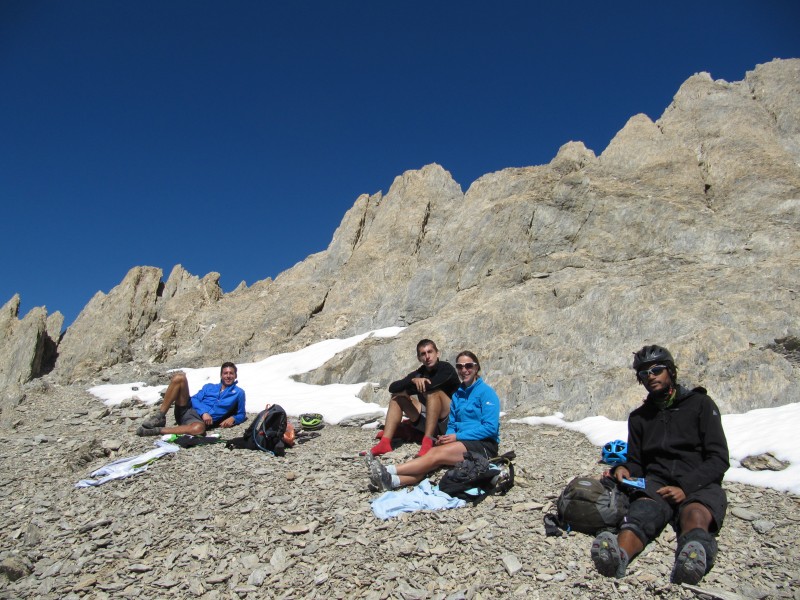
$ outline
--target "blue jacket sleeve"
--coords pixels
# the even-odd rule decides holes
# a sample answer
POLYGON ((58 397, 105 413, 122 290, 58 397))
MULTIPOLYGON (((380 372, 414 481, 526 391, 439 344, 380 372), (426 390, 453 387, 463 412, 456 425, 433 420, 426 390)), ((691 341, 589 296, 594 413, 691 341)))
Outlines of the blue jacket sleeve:
POLYGON ((237 412, 234 416, 234 424, 237 425, 245 421, 247 417, 246 414, 246 396, 244 390, 240 388, 237 388, 239 393, 238 398, 237 412))

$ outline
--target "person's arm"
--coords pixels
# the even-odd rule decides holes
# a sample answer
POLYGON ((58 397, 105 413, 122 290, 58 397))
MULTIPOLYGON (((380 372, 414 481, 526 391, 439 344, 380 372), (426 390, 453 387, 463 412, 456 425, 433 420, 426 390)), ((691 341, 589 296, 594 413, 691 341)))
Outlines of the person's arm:
POLYGON ((392 394, 396 394, 402 392, 407 392, 411 394, 416 394, 417 390, 412 381, 413 379, 421 376, 420 371, 413 371, 403 378, 403 379, 392 382, 388 387, 388 391, 392 394))
POLYGON ((628 418, 628 434, 626 458, 626 463, 617 466, 611 469, 611 475, 620 481, 624 478, 634 477, 636 478, 644 476, 644 470, 641 457, 641 424, 636 422, 635 418, 628 418))
POLYGON ((500 402, 498 397, 494 390, 489 386, 484 384, 480 395, 477 399, 479 403, 480 419, 466 423, 460 423, 456 435, 458 440, 479 440, 490 439, 497 440, 499 431, 500 402))
POLYGON ((242 389, 237 387, 238 397, 237 413, 233 416, 234 420, 234 425, 237 425, 245 421, 247 417, 246 414, 246 398, 245 391, 242 389))
POLYGON ((702 445, 703 459, 701 464, 696 468, 678 478, 678 484, 685 493, 689 494, 702 488, 711 483, 720 482, 729 467, 729 453, 726 439, 722 425, 720 411, 711 398, 706 396, 703 400, 698 422, 700 436, 702 445))
POLYGON ((428 377, 430 382, 427 387, 426 391, 430 392, 444 388, 456 389, 460 383, 456 370, 449 362, 444 361, 440 361, 437 365, 436 373, 428 377))

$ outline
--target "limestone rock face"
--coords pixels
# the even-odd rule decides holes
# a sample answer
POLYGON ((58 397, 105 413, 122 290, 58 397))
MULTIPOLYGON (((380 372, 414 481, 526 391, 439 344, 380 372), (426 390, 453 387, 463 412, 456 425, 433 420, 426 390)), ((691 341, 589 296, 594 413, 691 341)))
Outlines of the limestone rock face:
POLYGON ((57 312, 49 320, 44 307, 37 307, 28 312, 22 319, 18 319, 20 300, 19 295, 14 295, 0 310, 0 390, 12 394, 24 383, 43 374, 54 358, 52 354, 59 336, 54 331, 60 331, 60 327, 63 322, 63 316, 57 312))
MULTIPOLYGON (((415 367, 414 345, 423 336, 438 341, 447 360, 466 347, 481 357, 485 379, 498 390, 506 410, 515 413, 562 411, 571 419, 599 413, 621 419, 642 400, 644 388, 637 388, 630 366, 631 354, 645 343, 668 345, 677 359, 682 383, 702 383, 726 413, 800 401, 797 363, 790 350, 800 338, 797 297, 800 281, 800 60, 776 60, 731 83, 697 73, 682 85, 660 119, 635 114, 598 156, 579 142, 567 142, 548 165, 508 169, 481 177, 464 192, 443 167, 433 164, 397 177, 387 192, 360 196, 345 215, 328 248, 275 277, 222 294, 215 272, 199 279, 177 266, 163 284, 160 271, 146 266, 132 270, 115 290, 95 296, 58 346, 57 374, 66 380, 89 379, 112 365, 196 366, 256 360, 322 340, 389 326, 408 326, 396 339, 369 340, 340 355, 305 379, 314 382, 372 381, 384 385, 415 367)), ((379 388, 374 399, 389 399, 379 388)))
POLYGON ((156 306, 162 286, 160 269, 149 267, 135 267, 129 271, 121 283, 107 294, 97 292, 66 332, 58 348, 57 373, 65 379, 74 380, 84 379, 99 372, 103 368, 133 359, 132 344, 143 336, 156 317, 156 306))

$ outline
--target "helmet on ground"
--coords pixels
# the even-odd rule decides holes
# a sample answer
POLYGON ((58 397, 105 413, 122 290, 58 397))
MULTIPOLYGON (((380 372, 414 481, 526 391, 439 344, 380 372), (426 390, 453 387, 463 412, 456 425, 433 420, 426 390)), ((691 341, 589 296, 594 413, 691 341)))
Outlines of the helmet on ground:
POLYGON ((627 443, 622 440, 615 440, 605 444, 603 447, 601 452, 602 462, 612 465, 618 465, 627 462, 627 443))
POLYGON ((324 427, 323 416, 318 413, 305 413, 300 416, 300 422, 301 426, 304 430, 311 431, 321 429, 324 427))
POLYGON ((642 348, 634 354, 633 369, 637 371, 643 366, 647 364, 660 363, 666 366, 674 366, 674 360, 671 354, 667 349, 657 345, 649 345, 642 348))

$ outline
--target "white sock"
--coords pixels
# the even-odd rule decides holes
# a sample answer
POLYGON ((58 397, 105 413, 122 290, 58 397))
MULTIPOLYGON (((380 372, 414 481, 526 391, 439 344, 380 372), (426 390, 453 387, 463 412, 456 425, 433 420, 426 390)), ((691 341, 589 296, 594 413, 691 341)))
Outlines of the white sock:
POLYGON ((401 486, 401 484, 399 476, 395 474, 392 474, 392 486, 393 488, 397 488, 401 486))
POLYGON ((385 467, 387 471, 388 472, 393 475, 397 475, 397 469, 396 465, 388 465, 385 467))

